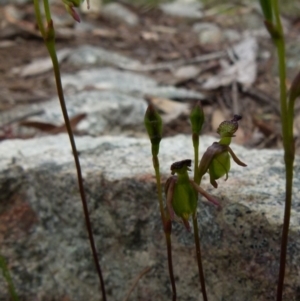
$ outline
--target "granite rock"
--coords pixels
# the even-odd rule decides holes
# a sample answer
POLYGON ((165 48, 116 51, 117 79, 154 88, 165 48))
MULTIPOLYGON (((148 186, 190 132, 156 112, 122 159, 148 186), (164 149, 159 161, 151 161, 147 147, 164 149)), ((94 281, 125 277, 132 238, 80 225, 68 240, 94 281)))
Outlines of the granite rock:
MULTIPOLYGON (((66 134, 26 140, 7 140, 0 143, 0 234, 1 254, 6 257, 18 292, 22 300, 99 300, 99 286, 89 247, 78 191, 72 155, 66 134)), ((122 300, 135 278, 147 266, 151 267, 150 271, 142 277, 131 295, 131 300, 167 300, 171 298, 167 268, 165 243, 158 208, 149 141, 144 139, 105 136, 96 138, 86 136, 75 138, 79 149, 90 214, 109 300, 122 300)), ((284 203, 284 168, 282 151, 272 150, 248 150, 233 144, 234 152, 249 166, 245 168, 233 164, 227 183, 219 179, 219 189, 212 189, 206 175, 202 187, 219 199, 223 209, 219 210, 200 199, 198 210, 204 265, 209 300, 214 301, 228 300, 233 301, 263 301, 275 299, 280 241, 284 203)), ((179 301, 201 300, 192 233, 188 233, 181 224, 174 222, 172 236, 174 265, 179 301)), ((299 177, 295 176, 294 194, 287 261, 284 300, 299 301, 300 223, 299 177)), ((192 146, 191 137, 180 135, 163 139, 159 156, 164 181, 169 174, 169 165, 175 161, 192 157, 192 146)), ((201 154, 215 139, 210 137, 201 137, 201 154)), ((0 278, 0 300, 8 300, 8 294, 2 278, 0 278)), ((296 158, 294 174, 299 175, 300 158, 296 158)))
POLYGON ((82 70, 74 74, 66 74, 62 75, 62 83, 65 93, 79 91, 88 88, 94 88, 101 90, 117 91, 123 93, 139 96, 149 95, 174 99, 203 99, 204 97, 202 93, 195 91, 182 88, 177 88, 173 86, 162 86, 154 79, 144 75, 129 71, 116 70, 107 66, 106 68, 95 68, 87 70, 82 70))
POLYGON ((171 16, 184 18, 191 19, 198 19, 203 17, 203 14, 201 10, 203 6, 202 5, 199 1, 188 1, 176 0, 176 1, 165 3, 160 4, 160 9, 166 14, 171 16))
POLYGON ((139 61, 132 59, 113 51, 104 49, 104 48, 97 47, 90 45, 82 45, 76 49, 72 52, 68 59, 69 63, 70 63, 76 66, 86 66, 93 65, 94 68, 96 65, 100 66, 105 65, 109 65, 122 68, 134 68, 142 66, 139 61))
POLYGON ((200 22, 202 23, 195 23, 193 26, 193 31, 197 33, 198 33, 199 42, 204 45, 209 44, 217 44, 221 42, 222 40, 222 32, 221 30, 216 24, 212 23, 204 22, 200 22))
POLYGON ((119 3, 109 3, 105 5, 104 5, 102 10, 102 14, 106 17, 114 21, 116 21, 124 23, 130 26, 134 26, 138 25, 139 21, 139 17, 133 12, 121 4, 119 3))
MULTIPOLYGON (((114 91, 83 91, 65 97, 68 112, 70 119, 82 114, 86 115, 79 123, 76 128, 82 133, 94 136, 102 135, 109 133, 115 135, 126 135, 140 132, 144 130, 143 123, 143 117, 147 106, 146 102, 143 98, 124 94, 114 91)), ((64 120, 61 111, 59 101, 56 97, 41 104, 27 105, 23 107, 18 107, 10 111, 6 111, 1 119, 4 124, 10 122, 10 119, 16 119, 20 116, 33 114, 25 120, 28 122, 37 122, 49 124, 56 126, 64 125, 64 120), (39 114, 34 114, 35 111, 39 114)), ((22 126, 17 130, 24 134, 36 134, 41 132, 33 128, 29 128, 22 126)))

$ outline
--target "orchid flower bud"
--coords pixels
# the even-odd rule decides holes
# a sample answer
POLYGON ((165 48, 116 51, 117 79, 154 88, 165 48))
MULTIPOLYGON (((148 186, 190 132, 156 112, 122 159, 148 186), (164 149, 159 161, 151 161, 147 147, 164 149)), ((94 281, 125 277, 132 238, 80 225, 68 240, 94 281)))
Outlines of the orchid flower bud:
POLYGON ((196 104, 196 105, 191 112, 190 117, 191 124, 192 126, 192 130, 193 134, 201 135, 200 134, 204 121, 204 115, 202 107, 200 101, 196 104))
POLYGON ((62 0, 64 4, 66 9, 71 16, 72 16, 74 20, 80 23, 80 17, 79 15, 74 8, 75 7, 79 7, 83 0, 62 0))
POLYGON ((153 105, 150 104, 147 109, 145 115, 144 119, 144 123, 150 139, 152 146, 152 155, 157 156, 159 152, 159 146, 162 136, 162 120, 160 116, 155 109, 153 105))
POLYGON ((223 121, 219 126, 217 130, 217 133, 220 135, 221 139, 219 142, 221 144, 225 145, 229 145, 231 142, 231 138, 234 137, 235 137, 234 134, 238 129, 238 122, 242 117, 238 115, 234 115, 234 117, 232 120, 228 121, 223 121))

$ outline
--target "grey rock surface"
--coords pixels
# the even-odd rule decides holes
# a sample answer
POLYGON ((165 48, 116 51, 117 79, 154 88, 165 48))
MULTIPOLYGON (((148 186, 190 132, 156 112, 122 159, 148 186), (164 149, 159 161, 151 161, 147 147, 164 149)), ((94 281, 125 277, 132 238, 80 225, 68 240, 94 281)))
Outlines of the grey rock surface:
POLYGON ((127 57, 112 51, 97 47, 89 45, 82 45, 73 51, 71 55, 69 56, 68 61, 72 64, 76 66, 97 65, 109 65, 118 67, 123 68, 133 68, 140 67, 141 63, 138 61, 127 57))
MULTIPOLYGON (((57 136, 43 137, 24 141, 20 140, 3 141, 0 145, 0 232, 1 252, 7 259, 18 292, 24 300, 99 300, 99 287, 89 247, 77 186, 74 164, 67 136, 62 134, 57 136)), ((131 296, 131 300, 167 300, 171 298, 167 267, 165 242, 159 214, 148 139, 142 139, 106 136, 98 138, 87 137, 76 138, 80 156, 91 218, 109 300, 122 300, 133 281, 145 267, 150 266, 151 270, 141 279, 131 296)), ((205 176, 202 187, 219 198, 222 207, 221 211, 200 199, 198 210, 204 264, 209 300, 252 301, 274 300, 278 270, 278 251, 284 204, 284 168, 281 150, 249 150, 233 145, 234 152, 249 166, 245 168, 233 165, 227 182, 221 179, 217 190, 211 188, 205 176)), ((192 234, 187 232, 180 223, 174 223, 172 235, 174 264, 179 301, 201 300, 192 234)), ((300 159, 296 157, 295 168, 294 195, 287 262, 284 300, 299 301, 300 247, 299 235, 300 231, 299 168, 300 159)), ((169 165, 175 161, 193 157, 191 137, 179 135, 172 138, 163 139, 159 156, 164 180, 169 174, 169 165)), ((201 137, 201 153, 216 139, 209 137, 201 137)), ((8 295, 2 278, 0 278, 0 300, 8 300, 8 295)))
POLYGON ((131 26, 135 26, 138 25, 139 21, 139 17, 133 12, 121 4, 119 3, 109 3, 105 5, 104 5, 102 9, 102 14, 106 17, 115 21, 123 22, 124 23, 131 26))
POLYGON ((117 92, 141 96, 148 95, 170 98, 181 99, 203 99, 203 95, 199 92, 194 91, 181 88, 177 88, 173 86, 161 86, 153 79, 144 75, 128 71, 122 71, 107 67, 108 68, 95 68, 87 70, 82 70, 75 74, 66 74, 62 75, 62 81, 63 87, 66 92, 73 92, 82 90, 89 87, 95 88, 100 90, 104 90, 119 91, 117 92))
POLYGON ((206 45, 207 44, 217 44, 221 42, 222 40, 223 35, 221 30, 220 27, 213 23, 203 22, 199 23, 195 23, 193 26, 193 31, 197 33, 198 33, 199 40, 200 44, 206 45))
MULTIPOLYGON (((143 98, 131 96, 114 91, 83 91, 65 97, 69 117, 72 118, 81 114, 86 114, 86 117, 80 121, 76 128, 83 133, 95 136, 108 133, 116 135, 121 133, 125 134, 140 132, 144 130, 143 123, 144 114, 147 106, 146 102, 143 98)), ((28 117, 26 121, 35 121, 59 126, 65 123, 61 111, 59 100, 56 96, 55 98, 41 104, 35 104, 26 106, 22 109, 18 106, 9 113, 4 114, 2 119, 3 123, 9 122, 9 115, 13 116, 13 118, 17 118, 23 114, 28 114, 38 112, 38 114, 28 117)), ((21 131, 34 134, 37 130, 21 127, 21 131)))
POLYGON ((178 17, 193 19, 198 19, 204 16, 201 10, 202 8, 202 4, 198 1, 188 1, 176 0, 176 1, 165 3, 160 4, 160 8, 165 14, 173 16, 178 17))

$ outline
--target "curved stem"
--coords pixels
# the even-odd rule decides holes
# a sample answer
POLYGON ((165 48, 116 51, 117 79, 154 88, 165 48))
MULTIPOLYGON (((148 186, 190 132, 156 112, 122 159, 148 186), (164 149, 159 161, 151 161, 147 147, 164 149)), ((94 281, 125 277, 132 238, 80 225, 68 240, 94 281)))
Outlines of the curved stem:
MULTIPOLYGON (((176 301, 177 299, 176 287, 174 273, 173 269, 172 254, 171 235, 171 233, 165 233, 166 242, 167 246, 168 266, 169 274, 172 290, 172 301, 176 301)), ((171 224, 171 221, 170 222, 171 224)))
POLYGON ((293 173, 293 158, 291 158, 292 163, 291 161, 286 167, 286 196, 285 203, 284 220, 282 232, 281 246, 280 261, 279 275, 278 279, 277 294, 277 301, 282 301, 283 290, 285 273, 286 259, 287 248, 288 240, 288 236, 291 210, 292 198, 293 173))
POLYGON ((193 133, 192 140, 193 140, 194 154, 194 180, 199 186, 200 181, 199 174, 198 168, 199 169, 198 165, 199 159, 199 135, 197 133, 193 133))
POLYGON ((45 38, 45 33, 46 33, 42 18, 40 8, 40 4, 39 0, 34 0, 34 5, 36 20, 40 31, 43 38, 45 38))
POLYGON ((205 278, 203 270, 200 243, 198 227, 197 216, 197 212, 194 213, 192 217, 193 221, 194 235, 195 244, 196 248, 196 252, 198 267, 199 278, 201 286, 203 298, 203 301, 208 301, 207 296, 205 282, 205 278))
POLYGON ((57 58, 55 46, 54 30, 52 22, 51 17, 48 0, 44 0, 45 11, 48 25, 47 32, 44 28, 40 12, 39 4, 39 0, 34 0, 36 14, 39 26, 42 34, 53 65, 54 74, 56 83, 57 91, 63 116, 68 134, 74 158, 77 174, 79 190, 82 202, 86 225, 88 233, 91 248, 97 272, 99 278, 102 295, 102 300, 107 301, 104 282, 96 248, 89 215, 88 207, 83 184, 83 179, 77 150, 73 133, 70 123, 65 102, 61 80, 59 64, 57 58))
POLYGON ((86 198, 83 183, 83 179, 77 150, 74 137, 70 123, 64 98, 63 90, 61 82, 60 72, 59 65, 56 54, 55 48, 52 43, 47 43, 47 47, 53 63, 53 66, 59 99, 61 107, 71 146, 74 158, 77 174, 79 189, 81 197, 85 220, 89 238, 91 248, 96 268, 100 283, 102 294, 103 301, 107 301, 106 295, 104 281, 101 269, 93 235, 92 230, 86 198))
POLYGON ((51 13, 49 4, 48 0, 43 0, 45 12, 46 20, 48 24, 51 20, 51 13))
MULTIPOLYGON (((196 212, 192 215, 194 232, 194 238, 196 251, 196 255, 198 268, 199 278, 203 297, 203 301, 208 301, 207 296, 205 282, 205 278, 203 269, 201 252, 200 243, 199 232, 197 218, 197 211, 194 211, 196 212)), ((192 140, 193 138, 194 156, 194 182, 199 185, 200 185, 201 180, 203 178, 199 176, 199 169, 198 165, 199 157, 199 135, 195 133, 193 133, 192 140)))
POLYGON ((128 292, 126 295, 126 297, 122 300, 124 301, 128 301, 132 292, 138 283, 141 278, 147 273, 151 270, 151 267, 146 267, 136 278, 133 283, 128 292))
POLYGON ((279 37, 275 38, 274 41, 276 46, 278 58, 278 64, 280 80, 280 95, 281 117, 282 131, 284 151, 284 155, 286 179, 285 202, 284 220, 283 224, 281 245, 279 273, 277 291, 277 301, 282 301, 285 272, 286 258, 288 239, 292 199, 293 174, 294 154, 293 127, 293 122, 294 108, 287 105, 286 75, 285 46, 284 35, 280 18, 278 3, 278 0, 272 0, 272 4, 275 17, 277 31, 279 32, 279 37))
POLYGON ((170 218, 169 215, 166 216, 164 209, 162 193, 161 181, 159 167, 159 160, 157 156, 153 154, 153 166, 155 171, 156 181, 158 193, 159 206, 160 210, 161 218, 164 230, 167 248, 168 265, 169 275, 170 280, 172 289, 172 300, 175 301, 177 300, 176 286, 173 268, 172 254, 171 235, 171 231, 172 223, 170 218))

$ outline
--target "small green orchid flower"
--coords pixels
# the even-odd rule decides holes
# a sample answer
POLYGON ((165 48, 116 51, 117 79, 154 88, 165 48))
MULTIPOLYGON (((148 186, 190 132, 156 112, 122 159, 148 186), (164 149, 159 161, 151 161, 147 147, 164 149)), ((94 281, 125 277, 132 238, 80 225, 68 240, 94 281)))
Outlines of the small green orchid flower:
POLYGON ((226 175, 225 180, 229 179, 228 178, 228 173, 230 169, 231 165, 230 160, 230 156, 239 166, 247 166, 246 164, 239 160, 233 151, 229 146, 231 142, 231 138, 235 136, 234 135, 238 128, 238 122, 242 117, 238 115, 234 115, 234 118, 230 121, 226 121, 222 122, 217 130, 218 134, 221 136, 221 140, 219 142, 215 142, 207 149, 202 158, 199 165, 199 174, 200 180, 208 170, 210 177, 210 182, 216 189, 218 186, 216 180, 226 175))
POLYGON ((171 219, 174 220, 175 214, 181 218, 187 230, 190 231, 190 226, 188 220, 191 214, 195 214, 197 206, 198 197, 198 193, 202 194, 206 199, 216 205, 216 206, 220 206, 217 200, 210 195, 193 181, 189 178, 188 171, 191 171, 190 167, 191 165, 191 160, 187 159, 182 161, 176 162, 171 165, 171 172, 172 176, 168 178, 168 179, 165 185, 165 191, 167 199, 167 209, 169 213, 171 219))

